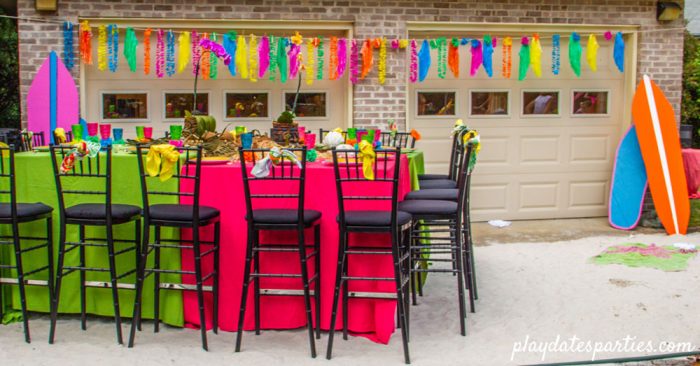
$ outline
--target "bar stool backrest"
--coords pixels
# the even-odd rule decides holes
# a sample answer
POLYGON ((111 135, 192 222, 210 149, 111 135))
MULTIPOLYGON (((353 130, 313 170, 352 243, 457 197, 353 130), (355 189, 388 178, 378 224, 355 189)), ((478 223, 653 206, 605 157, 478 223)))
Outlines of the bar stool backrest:
POLYGON ((296 155, 301 168, 290 157, 283 154, 276 163, 271 165, 269 173, 266 177, 255 177, 250 171, 258 164, 265 164, 262 159, 278 159, 270 156, 270 149, 239 149, 240 164, 246 203, 247 217, 252 218, 254 209, 263 208, 279 209, 284 208, 297 208, 298 223, 303 225, 306 169, 306 147, 301 148, 282 149, 296 155), (293 207, 280 207, 279 199, 291 200, 293 207), (274 190, 274 193, 263 193, 274 190))
MULTIPOLYGON (((69 197, 82 195, 95 196, 95 201, 85 203, 93 203, 104 204, 108 207, 111 207, 112 201, 112 187, 111 174, 112 152, 111 146, 102 148, 99 154, 95 157, 85 156, 81 159, 75 158, 75 162, 72 168, 65 173, 61 173, 60 168, 65 158, 74 153, 75 147, 71 146, 51 145, 50 150, 58 197, 60 213, 62 220, 65 216, 66 201, 72 201, 69 197), (90 190, 81 188, 86 184, 103 181, 103 189, 90 190)), ((111 226, 112 218, 112 214, 111 209, 106 209, 106 223, 111 226)))
POLYGON ((39 132, 22 132, 22 151, 31 151, 34 147, 41 146, 45 146, 44 132, 43 131, 39 132))
POLYGON ((13 221, 17 219, 17 213, 16 190, 15 178, 14 145, 10 145, 9 147, 0 147, 0 201, 6 203, 9 201, 10 205, 11 217, 13 221), (4 197, 9 196, 9 199, 4 197))
MULTIPOLYGON (((179 203, 192 205, 193 214, 193 218, 199 218, 199 207, 201 176, 202 146, 200 145, 195 146, 179 147, 177 149, 180 153, 180 157, 174 165, 172 178, 178 183, 178 188, 175 192, 169 191, 164 191, 161 184, 157 185, 151 184, 159 179, 160 173, 153 177, 150 176, 145 167, 146 154, 148 154, 149 147, 145 145, 137 145, 137 152, 144 218, 148 221, 150 217, 150 196, 177 196, 179 203), (181 188, 183 185, 192 186, 192 191, 183 192, 181 188)), ((198 220, 194 220, 193 224, 198 224, 198 220)))
POLYGON ((398 209, 398 187, 401 155, 400 148, 395 149, 379 149, 375 151, 376 156, 372 165, 374 180, 366 180, 363 171, 363 160, 355 150, 332 150, 340 219, 341 224, 345 222, 345 212, 351 210, 362 210, 363 203, 369 201, 388 201, 392 215, 391 222, 396 224, 396 216, 398 209), (378 192, 385 192, 390 189, 390 195, 383 195, 371 194, 378 192), (358 192, 365 192, 368 194, 358 194, 358 192))
POLYGON ((469 193, 472 173, 472 169, 469 169, 469 163, 474 152, 474 145, 471 143, 467 143, 465 147, 461 147, 458 149, 463 150, 460 167, 458 175, 457 187, 459 188, 458 207, 459 212, 466 215, 465 217, 469 217, 467 212, 469 208, 469 193))

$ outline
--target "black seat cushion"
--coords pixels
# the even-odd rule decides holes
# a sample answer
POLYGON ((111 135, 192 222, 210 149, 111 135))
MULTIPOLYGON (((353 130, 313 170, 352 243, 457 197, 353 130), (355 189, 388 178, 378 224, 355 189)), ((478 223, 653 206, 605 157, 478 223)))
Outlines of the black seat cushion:
MULTIPOLYGON (((345 221, 348 226, 390 226, 391 222, 391 211, 345 211, 345 221)), ((399 226, 403 225, 410 222, 413 216, 405 212, 399 211, 397 213, 397 222, 399 226)), ((339 222, 340 218, 338 215, 337 219, 339 222)))
MULTIPOLYGON (((35 216, 39 216, 53 211, 53 208, 42 203, 17 203, 17 213, 18 217, 23 218, 35 216)), ((0 203, 0 218, 11 218, 11 203, 0 203)))
POLYGON ((450 177, 446 174, 419 174, 418 177, 419 180, 448 180, 449 178, 450 177))
MULTIPOLYGON (((253 220, 255 223, 270 224, 293 224, 297 223, 298 215, 297 209, 259 209, 257 210, 253 210, 253 220)), ((310 224, 317 220, 321 217, 321 212, 314 210, 304 210, 304 224, 310 224)))
MULTIPOLYGON (((193 205, 167 204, 157 204, 149 206, 150 219, 170 221, 193 222, 193 205)), ((199 206, 199 221, 207 221, 220 215, 220 211, 215 208, 207 206, 199 206)))
MULTIPOLYGON (((76 219, 96 219, 94 220, 106 219, 106 204, 101 204, 87 203, 85 204, 80 204, 66 208, 65 212, 67 218, 76 219)), ((118 220, 124 220, 141 214, 141 208, 137 206, 122 204, 112 204, 112 218, 118 220)))
POLYGON ((444 215, 457 214, 457 202, 437 200, 407 200, 399 203, 399 209, 414 215, 444 215))
POLYGON ((457 182, 450 180, 423 180, 419 181, 419 185, 420 189, 435 189, 456 188, 457 186, 457 182))
POLYGON ((456 201, 458 197, 459 190, 455 188, 448 188, 446 189, 423 189, 416 191, 409 192, 405 197, 406 200, 437 200, 456 201))

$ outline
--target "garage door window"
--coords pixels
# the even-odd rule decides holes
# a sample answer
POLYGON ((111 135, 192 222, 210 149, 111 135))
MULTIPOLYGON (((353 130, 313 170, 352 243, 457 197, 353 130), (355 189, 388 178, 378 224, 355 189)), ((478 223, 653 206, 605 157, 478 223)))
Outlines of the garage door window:
POLYGON ((262 118, 269 117, 269 94, 265 92, 245 93, 235 92, 225 92, 225 119, 227 120, 239 118, 262 118))
POLYGON ((470 91, 470 116, 498 116, 509 115, 509 91, 470 91))
POLYGON ((143 121, 148 119, 148 92, 103 92, 101 100, 102 104, 102 119, 113 121, 143 121))
POLYGON ((522 96, 522 116, 555 116, 559 115, 559 91, 523 91, 522 96))
POLYGON ((417 99, 417 116, 456 116, 455 109, 456 92, 452 91, 441 92, 439 91, 432 91, 428 92, 424 91, 419 91, 416 93, 417 99))
POLYGON ((609 91, 598 91, 574 90, 572 94, 572 113, 575 115, 608 115, 608 105, 609 91))
MULTIPOLYGON (((327 113, 326 108, 326 92, 308 92, 306 93, 299 93, 297 101, 295 114, 300 118, 326 117, 327 113)), ((285 110, 291 110, 294 104, 295 94, 294 92, 285 92, 285 110)))
MULTIPOLYGON (((166 92, 164 95, 164 102, 165 107, 164 116, 165 119, 179 119, 185 117, 185 111, 192 111, 193 107, 194 95, 193 93, 176 93, 166 92)), ((205 114, 209 114, 209 93, 197 93, 197 103, 196 107, 198 112, 205 114)))

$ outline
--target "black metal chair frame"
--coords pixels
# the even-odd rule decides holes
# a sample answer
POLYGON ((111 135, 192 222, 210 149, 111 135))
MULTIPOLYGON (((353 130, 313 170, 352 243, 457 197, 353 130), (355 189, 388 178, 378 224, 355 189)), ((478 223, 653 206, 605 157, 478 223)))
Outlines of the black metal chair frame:
POLYGON ((52 304, 49 343, 53 343, 55 332, 61 285, 63 277, 77 271, 80 275, 81 329, 86 330, 87 317, 86 310, 86 287, 105 288, 111 288, 116 326, 117 342, 123 344, 118 290, 121 288, 132 289, 136 286, 132 284, 118 284, 119 280, 136 273, 138 266, 141 231, 141 214, 119 219, 113 217, 112 208, 111 147, 104 148, 102 153, 95 157, 86 156, 81 160, 76 160, 74 167, 63 175, 59 170, 59 165, 65 156, 71 153, 73 147, 52 145, 50 149, 58 196, 60 219, 60 226, 59 249, 55 290, 52 304), (105 208, 105 218, 67 218, 66 213, 66 195, 86 195, 103 197, 105 208), (109 269, 86 266, 85 247, 104 247, 108 250, 109 262, 109 269), (105 181, 105 190, 84 190, 64 189, 62 179, 78 179, 82 180, 101 179, 105 181), (113 238, 113 226, 124 224, 134 222, 135 240, 117 239, 113 238), (135 257, 134 268, 118 275, 116 265, 116 257, 133 251, 135 257), (86 237, 85 226, 93 226, 104 227, 106 231, 106 239, 86 237), (110 282, 96 281, 86 281, 86 272, 110 272, 110 282), (75 250, 79 250, 79 266, 64 266, 65 254, 75 250), (79 240, 75 242, 67 242, 66 235, 68 225, 77 225, 79 229, 79 240), (120 250, 115 250, 115 243, 125 243, 134 245, 120 250), (105 164, 101 163, 101 154, 104 158, 105 164))
POLYGON ((408 148, 415 148, 415 139, 410 132, 396 132, 392 135, 389 131, 385 132, 383 131, 380 137, 382 142, 382 146, 399 147, 403 149, 408 148))
POLYGON ((202 146, 177 148, 185 156, 177 161, 172 179, 177 179, 180 184, 185 180, 193 180, 194 189, 192 193, 159 191, 149 189, 148 180, 158 178, 151 178, 144 168, 144 151, 149 148, 139 144, 137 151, 142 196, 144 220, 143 243, 137 276, 136 295, 133 318, 128 347, 134 346, 136 326, 140 331, 143 286, 145 279, 152 274, 154 278, 154 332, 159 332, 160 316, 160 289, 188 291, 196 291, 199 309, 201 338, 203 350, 208 350, 204 295, 205 291, 213 293, 213 308, 212 321, 214 334, 218 333, 219 268, 220 264, 220 215, 204 220, 200 219, 200 194, 202 146), (149 196, 172 196, 192 198, 192 221, 170 220, 152 218, 150 213, 149 196), (192 249, 194 254, 194 271, 160 269, 160 249, 173 249, 177 250, 192 249), (162 227, 188 228, 192 229, 192 239, 162 239, 161 234, 162 227), (160 273, 167 274, 195 275, 196 285, 164 283, 160 280, 160 273), (201 263, 202 258, 213 253, 214 269, 204 276, 201 263), (199 229, 214 224, 214 239, 210 241, 200 239, 199 229), (154 268, 146 268, 148 256, 154 252, 154 268), (153 225, 155 235, 154 242, 150 242, 150 229, 153 225), (203 282, 212 279, 212 286, 205 286, 203 282), (183 159, 186 165, 184 174, 182 170, 183 159), (194 164, 194 175, 189 172, 194 164), (202 251, 202 246, 207 246, 208 250, 202 251))
POLYGON ((411 222, 402 226, 398 226, 398 189, 401 150, 377 150, 373 168, 375 176, 374 182, 392 183, 391 196, 353 196, 344 194, 343 185, 365 180, 361 170, 362 163, 354 151, 333 150, 334 167, 339 211, 339 242, 338 255, 331 320, 326 358, 331 360, 338 304, 341 290, 343 298, 343 339, 348 340, 348 306, 349 298, 364 298, 397 299, 398 323, 401 330, 405 364, 410 362, 408 343, 409 339, 409 302, 410 264, 409 237, 411 222), (362 226, 348 225, 346 219, 345 200, 370 200, 391 202, 391 220, 389 226, 362 226), (350 276, 348 272, 349 256, 365 256, 367 255, 392 255, 394 267, 394 277, 368 277, 350 276), (391 294, 358 292, 350 294, 347 282, 353 280, 384 281, 395 281, 396 292, 391 294), (359 233, 391 233, 391 248, 373 247, 357 245, 350 246, 348 241, 350 232, 359 233), (394 170, 388 174, 388 162, 394 159, 394 170), (344 168, 340 167, 339 161, 345 161, 344 168), (383 177, 379 172, 384 172, 383 177))
POLYGON ((40 132, 32 132, 30 138, 30 132, 22 132, 21 137, 22 135, 22 151, 32 151, 33 147, 40 146, 44 146, 45 144, 44 132, 42 131, 40 132))
MULTIPOLYGON (((54 286, 53 237, 52 213, 50 212, 44 214, 19 217, 17 205, 14 152, 14 146, 0 148, 0 180, 7 180, 8 189, 0 189, 0 196, 9 195, 10 216, 0 218, 0 224, 11 225, 13 234, 0 236, 0 246, 13 246, 15 258, 15 265, 9 264, 3 264, 0 260, 0 271, 14 269, 17 273, 17 277, 2 277, 0 272, 0 305, 3 297, 2 285, 17 285, 19 289, 25 341, 30 344, 30 335, 25 286, 30 285, 48 287, 49 297, 49 305, 52 301, 54 286), (38 250, 46 248, 47 265, 25 272, 22 258, 23 254, 38 250), (37 234, 21 236, 20 231, 20 223, 34 222, 38 220, 46 220, 46 236, 42 237, 37 234), (29 278, 41 272, 46 272, 47 280, 29 278), (22 248, 22 241, 40 243, 26 248, 22 248), (7 154, 7 161, 3 158, 7 154)), ((0 307, 0 320, 3 316, 1 305, 0 307)))
MULTIPOLYGON (((415 214, 411 237, 411 271, 413 278, 412 284, 417 284, 418 289, 422 292, 420 277, 422 273, 451 273, 457 276, 458 284, 458 297, 460 317, 460 331, 462 335, 466 336, 466 309, 464 295, 464 289, 472 289, 472 274, 470 254, 471 250, 464 222, 469 220, 467 198, 471 173, 468 167, 469 161, 472 151, 472 145, 468 144, 460 159, 461 165, 458 177, 459 193, 457 203, 457 211, 453 214, 415 214), (428 263, 449 262, 453 265, 451 269, 431 268, 423 264, 428 263), (429 237, 428 234, 445 234, 449 234, 449 238, 441 237, 429 237), (451 258, 434 258, 434 254, 449 254, 451 258)), ((416 285, 411 289, 414 306, 417 302, 416 295, 416 285)), ((474 298, 471 290, 469 294, 471 310, 474 311, 474 298)))
POLYGON ((320 220, 308 223, 304 223, 304 208, 306 165, 306 147, 287 150, 293 153, 301 152, 301 170, 287 157, 282 157, 279 165, 272 167, 269 176, 261 178, 251 176, 248 169, 261 159, 269 155, 269 149, 239 149, 246 205, 246 217, 248 225, 246 259, 245 263, 235 351, 240 352, 247 302, 248 288, 252 278, 254 285, 255 329, 256 335, 260 334, 260 296, 303 296, 304 298, 311 357, 316 357, 316 349, 314 337, 314 321, 312 317, 311 296, 314 296, 316 312, 315 317, 316 328, 315 333, 316 339, 320 339, 321 276, 320 259, 320 220), (297 199, 297 222, 287 224, 275 223, 262 223, 254 221, 254 200, 277 199, 297 199), (260 252, 268 253, 275 252, 299 253, 300 261, 300 274, 260 273, 260 252), (283 194, 267 194, 252 192, 251 182, 270 181, 287 181, 290 185, 297 181, 299 186, 297 193, 283 194), (292 244, 260 243, 260 230, 287 231, 295 230, 297 235, 297 248, 292 244), (301 278, 304 290, 260 289, 260 278, 301 278), (312 245, 306 244, 304 229, 314 228, 314 239, 312 245), (314 259, 315 274, 309 278, 307 260, 314 259), (312 282, 314 283, 314 290, 309 290, 312 282), (246 163, 246 157, 250 157, 252 161, 246 163), (251 261, 254 266, 251 271, 251 261))

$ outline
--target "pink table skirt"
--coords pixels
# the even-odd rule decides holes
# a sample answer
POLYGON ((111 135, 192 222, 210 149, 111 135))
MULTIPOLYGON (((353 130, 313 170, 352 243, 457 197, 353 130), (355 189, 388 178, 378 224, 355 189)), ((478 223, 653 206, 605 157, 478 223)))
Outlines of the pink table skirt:
POLYGON ((700 149, 691 149, 682 149, 682 154, 687 183, 688 193, 691 198, 699 198, 698 190, 700 186, 700 149))
MULTIPOLYGON (((200 204, 218 208, 221 212, 221 237, 219 323, 220 329, 233 332, 237 329, 247 238, 246 211, 240 164, 227 165, 202 165, 200 204)), ((317 163, 307 163, 305 208, 321 211, 321 325, 324 330, 329 329, 338 250, 339 234, 336 218, 338 211, 335 177, 332 165, 317 163)), ((395 330, 396 304, 395 300, 365 299, 349 299, 349 331, 385 345, 395 330)), ((303 297, 273 296, 261 296, 261 326, 265 329, 290 329, 306 326, 303 297)), ((379 277, 393 277, 393 265, 390 256, 357 256, 350 259, 349 270, 352 275, 365 275, 379 277)), ((261 271, 275 273, 299 273, 299 255, 287 253, 261 253, 261 271)), ((199 327, 199 316, 196 292, 186 292, 184 296, 184 317, 186 325, 199 327)), ((363 291, 394 292, 396 287, 393 282, 355 281, 350 283, 350 291, 363 291)), ((350 245, 360 242, 364 245, 390 245, 389 234, 352 234, 350 238, 350 245)), ((297 279, 261 279, 261 288, 301 288, 301 281, 297 279)), ((295 241, 296 233, 278 231, 261 233, 261 243, 295 241)), ((407 158, 401 156, 399 196, 401 198, 411 189, 407 158)), ((252 285, 250 289, 244 326, 246 330, 254 330, 254 313, 252 285)), ((182 270, 193 270, 193 257, 191 251, 182 251, 182 270)), ((266 200, 266 206, 257 204, 256 208, 289 208, 283 200, 266 200)), ((207 328, 211 328, 212 294, 206 294, 206 310, 207 328)), ((203 273, 209 273, 214 262, 210 258, 204 261, 203 273)), ((212 238, 213 229, 202 229, 203 239, 212 238)), ((307 243, 312 243, 314 230, 308 229, 305 236, 307 243)), ((338 329, 342 328, 341 303, 338 314, 338 329)), ((184 276, 185 283, 194 283, 194 276, 184 276)), ((383 209, 373 203, 363 209, 383 209)), ((191 191, 192 187, 183 183, 182 191, 191 191)), ((310 277, 313 268, 310 263, 310 277)))

